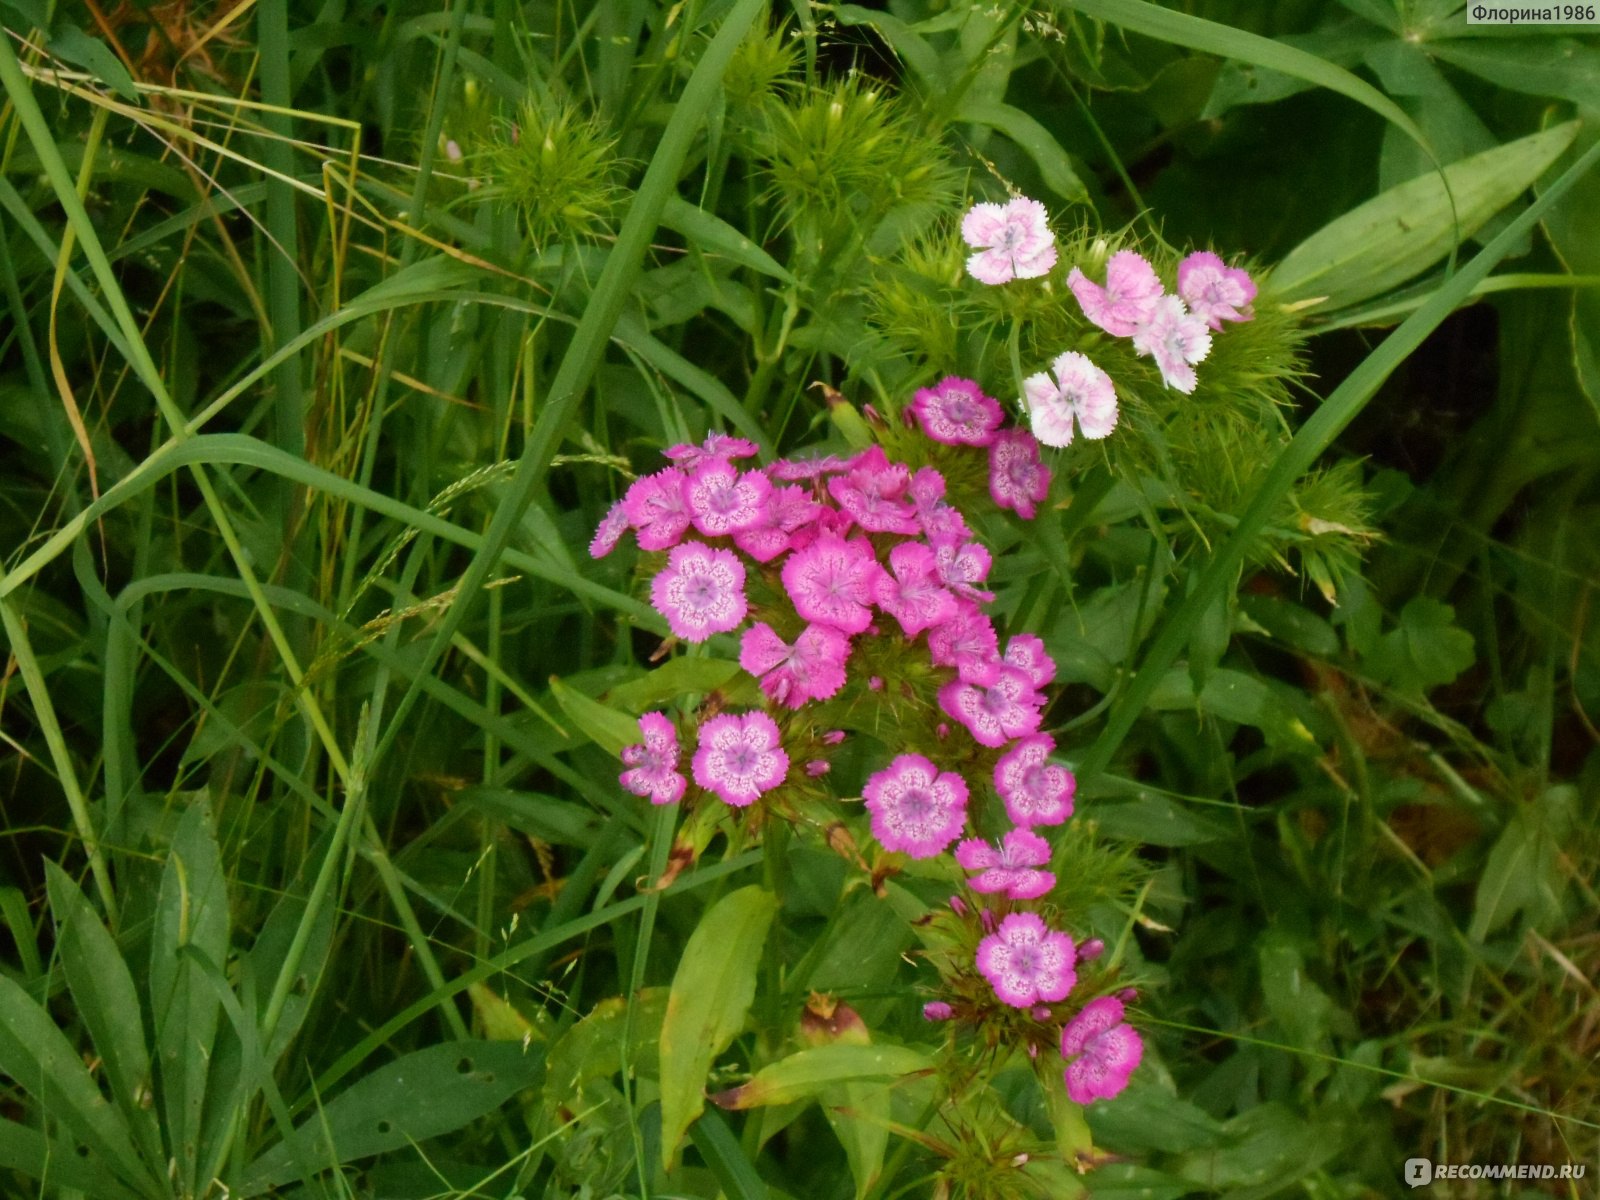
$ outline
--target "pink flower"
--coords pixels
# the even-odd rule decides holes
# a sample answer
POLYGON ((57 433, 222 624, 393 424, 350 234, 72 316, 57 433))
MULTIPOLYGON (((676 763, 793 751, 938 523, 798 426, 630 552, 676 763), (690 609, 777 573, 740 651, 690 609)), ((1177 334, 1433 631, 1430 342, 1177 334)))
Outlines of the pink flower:
POLYGON ((668 468, 636 480, 623 497, 622 503, 630 524, 635 529, 639 546, 646 550, 663 550, 675 547, 690 525, 690 514, 683 498, 684 474, 675 468, 668 468))
POLYGON ((968 882, 973 891, 986 894, 1001 893, 1015 900, 1037 899, 1055 887, 1055 876, 1050 872, 1037 869, 1050 861, 1051 849, 1045 839, 1027 829, 1017 828, 1008 832, 998 846, 980 839, 966 839, 959 843, 955 852, 956 861, 964 870, 980 872, 968 882))
POLYGON ((872 620, 870 607, 874 581, 882 569, 876 561, 870 543, 860 537, 847 541, 833 533, 824 533, 805 548, 792 552, 782 568, 782 581, 799 615, 808 621, 828 625, 851 635, 865 630, 872 620))
POLYGON ((762 690, 777 703, 796 710, 809 700, 831 698, 843 686, 846 676, 844 665, 850 650, 849 638, 827 625, 808 625, 791 647, 765 623, 756 623, 742 636, 739 661, 742 667, 751 674, 759 677, 762 690))
POLYGON ((890 571, 879 572, 875 582, 873 596, 878 606, 896 618, 907 637, 914 637, 926 629, 947 622, 956 612, 956 598, 941 586, 934 552, 921 542, 909 541, 896 545, 890 552, 890 571))
POLYGON ((599 524, 589 546, 589 552, 592 558, 598 559, 607 556, 616 546, 630 525, 628 515, 622 500, 612 505, 599 524))
POLYGON ((1041 1001, 1054 1002, 1065 999, 1076 982, 1073 941, 1068 935, 1050 929, 1036 913, 1020 912, 1007 915, 996 932, 979 942, 976 958, 977 969, 991 984, 999 999, 1013 1007, 1028 1008, 1041 1001))
POLYGON ((989 448, 990 456, 989 485, 991 497, 998 506, 1015 510, 1023 519, 1033 519, 1037 506, 1047 498, 1050 484, 1050 473, 1040 460, 1038 442, 1026 430, 1010 429, 999 433, 989 448))
POLYGON ((1076 777, 1064 767, 1050 762, 1049 757, 1056 747, 1049 735, 1037 734, 1022 739, 998 760, 994 773, 994 784, 1005 805, 1008 816, 1017 826, 1057 825, 1072 816, 1076 777))
POLYGON ((1240 268, 1230 268, 1214 253, 1202 251, 1188 255, 1180 264, 1177 275, 1177 292, 1194 315, 1208 324, 1213 330, 1221 331, 1223 321, 1247 321, 1254 317, 1250 307, 1258 289, 1248 273, 1240 268))
POLYGON ((1193 366, 1206 358, 1211 347, 1211 336, 1204 321, 1189 313, 1177 296, 1163 296, 1146 322, 1140 324, 1132 338, 1137 354, 1154 357, 1166 384, 1184 394, 1192 393, 1198 381, 1193 366))
POLYGON ((1061 1036, 1061 1052, 1064 1058, 1073 1059, 1065 1069, 1064 1077, 1069 1097, 1076 1104, 1087 1104, 1095 1100, 1114 1097, 1124 1090, 1132 1073, 1142 1059, 1143 1045, 1138 1033, 1123 1022, 1124 1008, 1118 998, 1106 996, 1092 1001, 1064 1027, 1061 1036))
POLYGON ((746 576, 744 566, 733 553, 698 542, 689 542, 673 548, 667 566, 653 579, 651 597, 653 606, 665 616, 673 633, 686 641, 703 642, 714 633, 730 631, 744 621, 748 608, 744 588, 746 576))
POLYGON ((1041 639, 1031 634, 1021 634, 1012 637, 1008 642, 1002 660, 1006 664, 1021 670, 1028 676, 1033 687, 1044 688, 1054 680, 1056 665, 1047 652, 1041 639))
POLYGON ((704 464, 754 456, 759 448, 751 441, 713 431, 708 435, 703 445, 679 444, 664 450, 664 456, 688 472, 704 464))
POLYGON ((971 535, 961 512, 944 501, 946 482, 941 472, 932 467, 922 467, 914 474, 908 493, 916 509, 917 520, 927 541, 936 548, 946 543, 962 541, 971 535))
POLYGON ((760 518, 755 524, 736 531, 733 536, 735 544, 744 552, 760 562, 768 562, 791 549, 794 533, 814 520, 820 511, 820 505, 809 496, 805 488, 797 485, 789 485, 771 490, 763 506, 760 518))
POLYGON ((1003 420, 1003 411, 998 402, 984 393, 976 382, 950 375, 933 387, 918 390, 910 408, 927 437, 940 443, 952 445, 988 446, 1003 420))
POLYGON ((725 460, 711 460, 700 464, 683 485, 684 501, 696 530, 708 537, 726 536, 752 527, 762 522, 766 502, 772 491, 770 481, 759 471, 740 472, 725 460))
POLYGON ((1112 255, 1107 266, 1107 285, 1103 288, 1091 282, 1075 266, 1069 274, 1067 282, 1087 318, 1093 323, 1113 336, 1126 337, 1133 334, 1137 325, 1147 320, 1154 305, 1163 293, 1162 284, 1151 264, 1136 252, 1125 250, 1112 255))
POLYGON ((985 685, 957 679, 945 685, 938 694, 938 702, 943 711, 966 726, 975 740, 984 746, 999 747, 1012 739, 1031 733, 1039 727, 1043 697, 1033 690, 1024 672, 1005 666, 997 666, 985 685))
POLYGON ((941 582, 953 592, 971 599, 988 602, 994 600, 994 594, 974 586, 985 580, 992 564, 992 558, 987 548, 978 542, 968 542, 963 544, 945 543, 937 545, 935 552, 936 565, 941 582))
POLYGON ((1042 372, 1024 379, 1024 394, 1033 432, 1041 443, 1054 447, 1066 447, 1074 438, 1074 419, 1086 439, 1097 440, 1107 437, 1116 427, 1118 411, 1115 389, 1109 376, 1081 353, 1069 351, 1058 356, 1052 363, 1055 379, 1042 372))
POLYGON ((778 726, 765 712, 753 711, 745 714, 721 714, 708 720, 701 729, 692 767, 695 783, 716 793, 725 802, 734 807, 747 806, 763 793, 783 783, 789 764, 788 756, 781 747, 778 726))
POLYGON ((888 461, 881 447, 874 446, 852 460, 847 473, 828 479, 829 492, 842 510, 864 529, 873 532, 913 534, 918 532, 914 506, 905 497, 911 479, 905 465, 888 461))
POLYGON ((956 667, 960 678, 967 680, 984 677, 996 656, 997 638, 992 622, 975 604, 967 600, 959 600, 955 614, 949 620, 929 632, 928 639, 930 658, 936 665, 956 667))
POLYGON ((643 738, 642 744, 628 745, 621 750, 621 758, 627 769, 620 774, 619 781, 626 790, 641 797, 649 797, 653 804, 667 804, 681 800, 688 784, 677 768, 680 753, 675 726, 662 712, 648 712, 639 717, 638 722, 643 738))
POLYGON ((930 858, 940 853, 959 836, 965 821, 968 787, 959 774, 940 772, 930 760, 918 754, 902 754, 868 780, 863 792, 871 818, 872 833, 886 849, 902 851, 914 858, 930 858))
POLYGON ((772 464, 768 471, 772 478, 783 481, 801 481, 817 479, 845 469, 846 465, 845 461, 832 454, 801 459, 781 459, 772 464))
POLYGON ((979 203, 966 213, 962 221, 961 234, 967 245, 980 251, 967 259, 967 270, 975 278, 988 285, 998 285, 1017 278, 1034 278, 1046 274, 1057 262, 1057 251, 1044 207, 1040 202, 1018 196, 1007 204, 979 203))

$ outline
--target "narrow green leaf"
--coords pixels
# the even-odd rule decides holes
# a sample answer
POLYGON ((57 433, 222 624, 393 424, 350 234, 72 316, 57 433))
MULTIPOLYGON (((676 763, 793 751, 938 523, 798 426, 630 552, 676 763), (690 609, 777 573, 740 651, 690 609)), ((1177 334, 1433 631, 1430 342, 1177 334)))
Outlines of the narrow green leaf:
POLYGON ((72 878, 47 859, 46 883, 57 928, 57 951, 76 1008, 102 1062, 114 1101, 127 1119, 146 1162, 158 1165, 164 1158, 155 1115, 148 1105, 151 1092, 151 1062, 144 1035, 143 1010, 130 970, 114 940, 72 878))
POLYGON ((33 921, 27 901, 20 889, 13 887, 0 888, 0 913, 10 930, 27 979, 36 979, 42 972, 42 963, 39 954, 33 921))
POLYGON ((197 1171, 209 1066, 221 1013, 219 1002, 194 959, 179 952, 192 943, 212 962, 223 963, 228 958, 229 918, 226 879, 212 829, 209 804, 197 799, 184 814, 175 833, 157 899, 155 923, 151 941, 150 999, 169 1152, 176 1161, 180 1180, 198 1193, 197 1171))
POLYGON ((706 693, 721 687, 737 676, 741 668, 733 660, 681 657, 669 660, 642 677, 613 687, 604 694, 607 702, 630 713, 639 713, 690 693, 706 693))
POLYGON ((519 1091, 537 1085, 544 1073, 544 1048, 533 1044, 525 1051, 518 1042, 458 1041, 439 1044, 407 1055, 372 1072, 314 1112, 289 1137, 266 1152, 246 1169, 239 1196, 252 1196, 299 1178, 303 1170, 322 1170, 363 1157, 404 1147, 457 1129, 498 1108, 519 1091))
POLYGON ((1028 154, 1038 168, 1045 183, 1063 199, 1074 203, 1084 201, 1086 189, 1072 166, 1070 158, 1056 140, 1042 124, 1019 108, 996 102, 972 101, 962 108, 957 119, 997 129, 1028 154))
POLYGON ((86 1162, 75 1155, 65 1153, 60 1145, 51 1141, 35 1130, 8 1119, 0 1118, 0 1168, 17 1172, 39 1181, 52 1189, 76 1189, 94 1200, 135 1200, 141 1194, 130 1189, 91 1160, 86 1162))
POLYGON ((74 24, 56 29, 47 46, 49 52, 64 61, 84 69, 97 77, 124 99, 135 104, 140 103, 140 95, 131 76, 123 64, 103 41, 91 37, 74 24))
POLYGON ((1460 238, 1468 237, 1524 191, 1569 147, 1580 125, 1575 120, 1453 163, 1443 171, 1449 190, 1437 174, 1422 175, 1385 192, 1329 223, 1288 253, 1271 275, 1272 294, 1287 300, 1321 297, 1324 311, 1350 305, 1387 291, 1419 274, 1445 257, 1460 238))
POLYGON ((1491 850, 1479 880, 1468 937, 1480 943, 1522 913, 1535 928, 1547 931, 1559 920, 1567 884, 1561 861, 1562 849, 1570 837, 1577 805, 1577 790, 1569 784, 1551 788, 1513 815, 1491 850))
POLYGON ((683 235, 693 250, 725 257, 731 261, 788 284, 796 283, 794 276, 768 253, 725 221, 673 194, 662 209, 661 225, 683 235))
POLYGON ((673 981, 660 1037, 662 1136, 662 1163, 670 1170, 685 1131, 704 1108, 704 1084, 713 1062, 743 1026, 754 995, 757 970, 768 928, 777 909, 775 897, 755 884, 732 892, 707 911, 686 945, 673 981))
POLYGON ((553 696, 577 729, 609 753, 619 758, 623 747, 640 742, 641 736, 637 722, 626 714, 599 702, 575 690, 556 677, 551 677, 550 685, 553 696))
POLYGON ((769 1065, 758 1072, 747 1083, 712 1097, 717 1106, 733 1110, 783 1104, 813 1097, 823 1090, 836 1084, 877 1080, 894 1080, 910 1074, 933 1069, 933 1061, 923 1052, 905 1047, 881 1045, 834 1044, 805 1049, 769 1065))
POLYGON ((725 1121, 714 1110, 702 1113, 691 1129, 692 1140, 714 1175, 723 1191, 732 1200, 768 1200, 769 1190, 725 1121))

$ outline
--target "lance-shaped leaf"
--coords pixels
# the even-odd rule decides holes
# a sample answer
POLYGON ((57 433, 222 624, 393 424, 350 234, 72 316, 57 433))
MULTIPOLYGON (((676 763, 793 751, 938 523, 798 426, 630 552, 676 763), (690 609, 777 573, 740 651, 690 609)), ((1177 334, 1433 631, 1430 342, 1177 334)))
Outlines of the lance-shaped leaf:
POLYGON ((736 1110, 782 1104, 813 1097, 831 1086, 844 1083, 893 1080, 933 1068, 933 1061, 921 1051, 898 1046, 834 1044, 803 1050, 762 1068, 748 1083, 715 1095, 712 1100, 720 1107, 736 1110))
POLYGON ((660 1036, 661 1140, 663 1164, 670 1170, 684 1133, 704 1108, 704 1084, 712 1063, 743 1026, 754 995, 756 974, 767 932, 777 907, 773 895, 753 884, 728 894, 707 912, 686 945, 670 991, 660 1036))

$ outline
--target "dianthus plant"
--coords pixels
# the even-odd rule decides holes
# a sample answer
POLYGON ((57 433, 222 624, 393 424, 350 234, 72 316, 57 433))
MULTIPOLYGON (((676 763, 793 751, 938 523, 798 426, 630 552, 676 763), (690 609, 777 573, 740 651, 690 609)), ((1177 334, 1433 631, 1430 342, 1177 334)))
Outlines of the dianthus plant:
MULTIPOLYGON (((787 457, 761 464, 754 443, 722 434, 666 450, 667 464, 635 481, 600 524, 590 552, 608 555, 630 531, 641 552, 651 603, 680 642, 721 641, 743 675, 689 712, 649 711, 639 718, 640 741, 623 749, 622 787, 656 804, 683 803, 749 837, 775 820, 818 833, 882 895, 891 877, 955 891, 919 922, 935 994, 916 998, 927 1018, 945 1023, 949 1052, 1018 1049, 1040 1067, 1055 1062, 1057 1094, 1081 1104, 1118 1095, 1145 1054, 1141 1036, 1124 1018, 1134 991, 1120 984, 1081 908, 1060 903, 1057 873, 1072 856, 1075 775, 1058 757, 1049 714, 1056 665, 1036 632, 999 624, 988 584, 995 556, 980 532, 1049 508, 1057 447, 1111 437, 1118 428, 1118 383, 1082 348, 1066 346, 1044 371, 1020 381, 1027 425, 1011 425, 983 381, 945 374, 898 401, 905 430, 881 420, 853 453, 787 457)), ((1166 386, 1187 393, 1223 323, 1250 320, 1255 289, 1248 275, 1206 252, 1183 260, 1171 294, 1150 263, 1130 250, 1111 255, 1093 280, 1077 263, 1060 263, 1042 204, 1022 199, 974 207, 960 228, 972 251, 967 270, 984 287, 1027 286, 1062 269, 1061 299, 1104 335, 1130 341, 1134 357, 1150 358, 1166 386)))

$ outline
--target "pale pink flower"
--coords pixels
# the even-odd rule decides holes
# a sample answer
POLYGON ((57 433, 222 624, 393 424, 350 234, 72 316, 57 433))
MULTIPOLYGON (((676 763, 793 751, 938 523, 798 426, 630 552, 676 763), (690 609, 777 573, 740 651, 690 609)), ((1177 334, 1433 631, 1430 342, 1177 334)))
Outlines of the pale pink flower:
POLYGON ((721 714, 708 720, 700 730, 699 743, 692 762, 694 780, 701 786, 716 793, 724 801, 734 807, 746 807, 762 794, 780 785, 788 772, 789 758, 780 745, 780 731, 771 716, 758 710, 743 714, 721 714))
POLYGON ((1179 265, 1177 276, 1177 291, 1192 313, 1216 331, 1221 331, 1223 321, 1246 321, 1254 318, 1251 305, 1257 294, 1256 284, 1244 269, 1227 267, 1221 258, 1207 250, 1190 254, 1179 265))
POLYGON ((1097 1099, 1112 1098, 1123 1091, 1142 1058, 1143 1044, 1137 1032, 1123 1022, 1124 1007, 1118 998, 1107 996, 1092 1001, 1062 1029, 1061 1054, 1071 1060, 1063 1073, 1069 1097, 1075 1104, 1087 1104, 1097 1099))
POLYGON ((683 485, 684 500, 694 526, 701 534, 710 537, 732 535, 762 522, 766 502, 772 491, 770 481, 760 471, 740 472, 726 460, 710 460, 697 466, 683 485))
POLYGON ((1040 722, 1043 697, 1033 689, 1025 673, 1007 666, 996 666, 985 684, 955 680, 945 685, 938 694, 938 702, 943 711, 966 727, 976 741, 985 746, 1000 747, 1008 741, 1036 731, 1040 722))
POLYGON ((975 586, 985 580, 992 565, 992 557, 986 547, 976 541, 959 544, 945 542, 936 545, 935 554, 937 569, 941 582, 954 593, 975 600, 987 602, 994 600, 994 594, 975 586))
POLYGON ((1149 319, 1151 311, 1164 290, 1160 280, 1150 263, 1134 251, 1126 250, 1112 254, 1107 267, 1107 285, 1103 288, 1093 283, 1075 266, 1069 274, 1067 282, 1087 319, 1113 336, 1126 337, 1133 334, 1137 325, 1149 319))
POLYGON ((597 527, 588 549, 592 558, 598 559, 607 556, 616 546, 630 525, 628 514, 622 501, 618 501, 611 506, 597 527))
POLYGON ((676 546, 690 525, 690 514, 683 496, 684 474, 675 468, 666 468, 661 471, 640 478, 633 483, 623 497, 622 503, 630 524, 635 530, 639 546, 646 550, 665 550, 676 546))
POLYGON ((1008 665, 1024 671, 1035 688, 1044 688, 1054 680, 1056 664, 1046 651, 1043 641, 1034 634, 1018 634, 1008 641, 1002 659, 1008 665))
POLYGON ((959 836, 965 822, 968 789, 964 780, 956 773, 942 772, 923 755, 902 754, 868 780, 863 792, 871 818, 872 833, 886 849, 902 851, 914 858, 930 858, 940 853, 959 836))
POLYGON ((875 559, 871 545, 865 538, 844 539, 832 533, 824 533, 809 545, 792 553, 782 568, 782 581, 799 615, 807 621, 828 625, 850 634, 862 632, 872 622, 871 605, 874 581, 882 569, 875 559))
POLYGON ((976 967, 991 984, 999 999, 1010 1006, 1027 1009, 1042 1001, 1051 1003, 1065 999, 1076 982, 1073 941, 1067 934, 1051 930, 1036 913, 1019 911, 1004 918, 997 931, 980 941, 976 957, 976 967))
POLYGON ((1058 356, 1051 365, 1055 378, 1041 372, 1025 379, 1023 389, 1034 435, 1045 445, 1061 448, 1073 442, 1075 420, 1085 439, 1098 440, 1107 437, 1115 428, 1118 416, 1116 393, 1110 377, 1081 353, 1070 351, 1058 356))
POLYGON ((931 630, 928 635, 930 658, 936 665, 955 667, 961 679, 976 679, 986 676, 997 652, 997 637, 991 620, 971 601, 963 599, 958 601, 956 613, 943 624, 931 630))
POLYGON ((1033 519, 1037 506, 1047 498, 1050 484, 1050 471, 1040 461, 1038 441, 1029 432, 1019 429, 1001 431, 990 446, 989 487, 991 497, 998 506, 1015 510, 1023 519, 1033 519))
POLYGON ((919 531, 913 504, 906 498, 911 476, 903 464, 888 461, 881 447, 873 446, 852 460, 846 473, 828 479, 828 490, 841 509, 866 531, 915 535, 919 531))
POLYGON ((844 665, 850 650, 850 640, 836 629, 825 625, 809 624, 790 646, 765 623, 756 623, 742 636, 739 660, 741 666, 752 675, 759 677, 762 690, 777 703, 797 710, 808 701, 831 698, 843 686, 846 676, 844 665))
POLYGON ((979 251, 968 258, 967 270, 975 278, 988 285, 999 285, 1014 279, 1035 278, 1046 274, 1057 262, 1057 251, 1043 203, 1018 196, 1006 204, 980 203, 967 212, 962 221, 961 234, 967 245, 979 251))
POLYGON ((918 390, 910 408, 926 436, 935 441, 951 445, 988 446, 1003 420, 1003 411, 998 402, 984 393, 976 382, 950 375, 933 387, 918 390))
POLYGON ((956 598, 940 584, 934 552, 921 542, 909 541, 896 545, 890 552, 890 570, 878 573, 873 594, 876 605, 897 619, 907 637, 913 637, 925 630, 949 620, 956 612, 956 598))
POLYGON ((1192 393, 1198 381, 1193 366, 1206 358, 1211 347, 1211 336, 1204 321, 1189 313, 1177 296, 1163 296, 1156 305, 1148 321, 1140 324, 1132 336, 1137 354, 1154 358, 1166 385, 1184 394, 1192 393))
POLYGON ((1027 829, 1018 828, 1009 831, 998 845, 977 838, 962 840, 955 850, 956 861, 964 870, 978 872, 968 883, 974 891, 985 894, 1002 893, 1014 900, 1037 899, 1055 887, 1055 877, 1051 872, 1037 869, 1050 862, 1051 848, 1045 839, 1027 829))
POLYGON ((663 452, 665 457, 677 464, 684 470, 692 472, 698 467, 706 463, 750 457, 757 453, 758 447, 751 441, 714 431, 709 434, 702 445, 680 444, 670 447, 663 452))
POLYGON ((681 799, 688 783, 677 768, 680 753, 675 726, 662 712, 648 712, 637 718, 644 742, 624 747, 621 752, 621 760, 628 769, 621 773, 619 781, 625 789, 658 805, 672 803, 681 799))
POLYGON ((1056 743, 1047 735, 1037 734, 1022 739, 998 760, 994 772, 995 787, 1005 805, 1008 816, 1017 826, 1053 825, 1063 823, 1072 815, 1076 780, 1074 776, 1065 766, 1049 762, 1056 743))
POLYGON ((806 489, 797 484, 771 489, 763 508, 760 519, 754 524, 734 532, 733 539, 740 550, 760 562, 768 562, 791 549, 795 532, 812 522, 820 514, 820 505, 810 497, 806 489))
POLYGON ((834 455, 823 455, 814 457, 798 459, 781 459, 773 463, 768 471, 772 478, 782 481, 805 481, 817 479, 845 469, 847 465, 846 461, 834 455))
POLYGON ((733 553, 698 542, 690 542, 673 547, 666 567, 658 573, 652 583, 652 605, 665 616, 673 633, 686 641, 702 642, 715 633, 730 631, 738 626, 746 616, 748 605, 744 590, 746 575, 744 566, 733 553))

